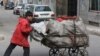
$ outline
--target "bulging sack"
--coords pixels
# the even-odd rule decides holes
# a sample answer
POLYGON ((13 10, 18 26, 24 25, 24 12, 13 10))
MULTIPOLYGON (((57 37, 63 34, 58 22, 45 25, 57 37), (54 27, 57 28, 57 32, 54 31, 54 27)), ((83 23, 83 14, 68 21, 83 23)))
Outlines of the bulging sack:
POLYGON ((76 46, 88 46, 88 38, 84 36, 85 37, 76 37, 75 39, 72 37, 49 37, 45 39, 42 39, 42 43, 46 46, 51 47, 73 47, 74 43, 76 46))
POLYGON ((59 22, 55 20, 50 19, 50 20, 47 25, 48 28, 46 28, 50 31, 49 34, 52 34, 63 35, 63 25, 59 22))
POLYGON ((75 21, 69 20, 63 20, 62 22, 58 22, 54 20, 51 20, 48 24, 47 26, 50 27, 47 29, 50 29, 50 33, 54 33, 52 34, 56 33, 57 36, 57 34, 60 35, 66 35, 70 33, 71 35, 70 36, 60 37, 58 36, 54 37, 50 36, 45 39, 44 37, 42 41, 42 42, 44 45, 54 47, 52 46, 63 47, 71 47, 75 44, 77 46, 82 46, 87 45, 88 47, 88 44, 89 38, 87 33, 86 30, 85 26, 81 20, 77 21, 73 22, 75 21), (76 35, 74 38, 74 34, 76 34, 76 35), (74 32, 75 29, 76 32, 74 32))
POLYGON ((79 18, 78 22, 77 20, 73 21, 75 20, 63 20, 62 22, 58 22, 58 21, 52 19, 48 22, 47 26, 50 31, 49 33, 52 34, 65 35, 71 33, 80 33, 87 34, 87 32, 85 31, 87 31, 85 26, 81 18, 79 18))

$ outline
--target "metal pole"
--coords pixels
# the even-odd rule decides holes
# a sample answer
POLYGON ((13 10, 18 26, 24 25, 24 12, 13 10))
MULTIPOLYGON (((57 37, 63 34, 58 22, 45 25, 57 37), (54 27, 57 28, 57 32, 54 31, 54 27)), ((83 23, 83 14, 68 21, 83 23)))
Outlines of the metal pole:
POLYGON ((74 28, 74 47, 76 47, 76 28, 75 19, 77 18, 72 18, 74 19, 73 22, 74 26, 73 24, 74 28))

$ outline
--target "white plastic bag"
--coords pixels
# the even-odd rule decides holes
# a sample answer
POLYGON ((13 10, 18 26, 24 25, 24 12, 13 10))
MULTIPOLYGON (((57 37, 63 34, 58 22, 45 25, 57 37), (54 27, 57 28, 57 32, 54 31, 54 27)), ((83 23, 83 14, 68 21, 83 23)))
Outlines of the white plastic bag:
POLYGON ((46 21, 41 21, 43 22, 35 23, 31 24, 31 26, 39 33, 43 33, 41 34, 47 35, 46 32, 46 26, 48 22, 46 21))

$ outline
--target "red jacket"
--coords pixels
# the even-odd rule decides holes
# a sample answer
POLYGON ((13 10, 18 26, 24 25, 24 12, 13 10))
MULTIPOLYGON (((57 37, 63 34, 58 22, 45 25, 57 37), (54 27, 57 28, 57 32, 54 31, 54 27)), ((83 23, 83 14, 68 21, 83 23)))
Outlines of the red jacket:
POLYGON ((19 21, 18 25, 17 25, 14 33, 13 34, 11 41, 11 43, 21 46, 25 47, 29 47, 28 36, 31 31, 32 31, 32 27, 30 25, 29 21, 27 19, 21 18, 20 17, 19 21))

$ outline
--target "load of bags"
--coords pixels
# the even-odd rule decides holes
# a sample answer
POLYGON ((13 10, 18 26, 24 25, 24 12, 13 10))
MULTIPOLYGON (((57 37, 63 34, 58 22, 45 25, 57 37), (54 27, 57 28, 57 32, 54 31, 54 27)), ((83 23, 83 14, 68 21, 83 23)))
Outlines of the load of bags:
POLYGON ((63 46, 69 47, 74 45, 74 44, 78 46, 88 45, 88 37, 85 26, 83 23, 83 22, 80 17, 79 20, 74 21, 72 20, 64 20, 60 22, 56 20, 52 19, 51 19, 48 21, 43 21, 39 23, 36 23, 32 24, 32 25, 36 31, 37 34, 38 32, 37 37, 35 33, 33 30, 34 33, 30 34, 33 35, 34 38, 39 40, 45 45, 51 47, 49 46, 54 46, 65 47, 63 46))
POLYGON ((79 21, 69 20, 64 20, 61 22, 55 21, 57 20, 50 19, 50 20, 47 25, 47 30, 48 28, 50 32, 48 33, 51 34, 64 35, 71 33, 78 33, 83 34, 81 33, 86 34, 86 30, 85 26, 82 21, 81 18, 79 21))
POLYGON ((53 37, 43 38, 41 42, 46 46, 51 47, 68 47, 79 46, 83 47, 81 46, 88 46, 88 38, 84 36, 85 37, 76 37, 75 39, 72 37, 53 37))

